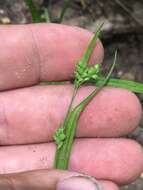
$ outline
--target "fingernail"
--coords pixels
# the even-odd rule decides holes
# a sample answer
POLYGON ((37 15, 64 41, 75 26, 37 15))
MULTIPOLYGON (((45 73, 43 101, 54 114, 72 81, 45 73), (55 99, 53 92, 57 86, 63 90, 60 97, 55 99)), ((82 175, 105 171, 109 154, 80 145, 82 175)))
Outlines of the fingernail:
POLYGON ((57 186, 56 190, 101 190, 101 188, 95 179, 94 181, 93 178, 91 178, 87 176, 88 177, 84 176, 78 176, 76 177, 71 177, 59 182, 57 185, 57 186))

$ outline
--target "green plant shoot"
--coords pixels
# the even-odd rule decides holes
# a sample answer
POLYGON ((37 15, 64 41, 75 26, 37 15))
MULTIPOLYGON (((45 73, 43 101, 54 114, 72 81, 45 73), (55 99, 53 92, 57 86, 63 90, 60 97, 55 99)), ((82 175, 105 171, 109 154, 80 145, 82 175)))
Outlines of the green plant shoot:
POLYGON ((58 142, 57 141, 58 146, 57 147, 55 159, 54 167, 58 169, 68 169, 68 167, 70 156, 71 151, 74 138, 76 129, 77 127, 77 123, 79 119, 81 113, 92 99, 93 99, 93 97, 97 95, 100 91, 106 84, 108 81, 108 80, 110 77, 115 65, 117 56, 117 52, 115 52, 115 54, 114 61, 110 70, 108 74, 100 85, 87 97, 77 106, 70 112, 67 120, 65 125, 63 127, 59 128, 57 132, 59 136, 58 140, 60 140, 60 133, 61 129, 63 130, 64 140, 58 144, 58 142))
POLYGON ((117 51, 115 54, 114 61, 112 66, 107 76, 97 88, 86 98, 77 106, 74 108, 72 108, 72 104, 76 95, 77 91, 83 83, 89 80, 94 79, 98 79, 98 75, 100 71, 100 67, 101 68, 99 64, 89 67, 88 66, 87 64, 95 46, 98 38, 101 32, 102 24, 98 29, 88 46, 87 50, 84 54, 82 58, 76 66, 75 78, 73 95, 69 107, 68 111, 63 124, 56 132, 54 136, 57 145, 56 152, 54 167, 58 169, 67 169, 68 167, 69 160, 73 142, 78 120, 82 111, 84 110, 86 106, 99 91, 105 86, 109 79, 115 65, 116 60, 117 56, 117 51))

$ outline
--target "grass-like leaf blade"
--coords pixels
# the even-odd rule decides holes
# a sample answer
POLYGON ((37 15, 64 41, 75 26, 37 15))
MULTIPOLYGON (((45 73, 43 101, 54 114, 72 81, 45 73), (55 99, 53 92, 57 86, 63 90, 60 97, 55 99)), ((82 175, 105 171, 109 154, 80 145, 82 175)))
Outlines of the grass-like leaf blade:
POLYGON ((32 19, 34 23, 38 23, 42 22, 42 20, 38 10, 37 9, 33 1, 34 0, 25 0, 26 3, 29 8, 29 9, 31 13, 32 19))
MULTIPOLYGON (((122 88, 128 89, 129 90, 135 93, 138 93, 143 94, 143 83, 133 81, 127 80, 118 79, 110 78, 107 83, 107 86, 122 88)), ((97 80, 93 80, 95 79, 90 80, 89 82, 96 85, 97 86, 99 86, 102 82, 104 79, 104 77, 101 77, 97 80)))
POLYGON ((103 22, 97 29, 97 30, 94 36, 88 46, 87 49, 82 58, 81 61, 85 63, 88 63, 90 57, 93 51, 98 38, 99 38, 101 34, 101 30, 104 24, 103 22))

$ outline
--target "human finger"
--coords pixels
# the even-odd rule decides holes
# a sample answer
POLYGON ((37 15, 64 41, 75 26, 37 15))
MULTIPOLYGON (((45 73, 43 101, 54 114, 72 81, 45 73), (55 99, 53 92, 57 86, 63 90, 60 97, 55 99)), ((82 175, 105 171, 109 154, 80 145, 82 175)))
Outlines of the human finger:
MULTIPOLYGON (((4 90, 22 87, 29 86, 36 84, 41 81, 57 81, 68 80, 72 78, 74 73, 75 65, 81 58, 93 34, 86 30, 76 27, 54 24, 33 24, 29 25, 16 25, 0 26, 0 32, 1 40, 0 47, 1 51, 0 56, 0 90, 4 90)), ((95 64, 96 63, 101 63, 103 58, 103 48, 101 42, 98 40, 97 44, 94 51, 92 58, 90 62, 95 64)))
MULTIPOLYGON (((33 143, 48 142, 53 140, 53 136, 58 127, 62 124, 68 108, 71 99, 73 88, 71 85, 67 85, 63 86, 40 86, 28 88, 5 92, 0 93, 0 145, 24 144, 33 143)), ((136 96, 132 93, 124 89, 110 88, 106 87, 92 100, 83 112, 80 117, 78 124, 76 135, 78 137, 119 137, 127 134, 132 131, 137 127, 139 123, 141 118, 142 112, 141 106, 136 96)), ((76 99, 75 104, 77 104, 89 94, 95 87, 88 86, 80 89, 76 99)))
MULTIPOLYGON (((124 139, 76 139, 73 146, 69 167, 69 170, 78 172, 95 177, 96 179, 113 181, 118 184, 126 184, 131 182, 135 180, 140 175, 143 170, 143 150, 139 144, 132 140, 124 139)), ((18 146, 0 147, 0 156, 1 160, 0 165, 0 172, 1 174, 41 169, 52 169, 54 160, 55 150, 55 143, 44 143, 46 144, 24 145, 18 146)))
POLYGON ((2 188, 5 190, 13 189, 26 190, 33 190, 31 189, 40 190, 82 190, 110 190, 119 190, 117 186, 117 185, 112 182, 108 181, 104 182, 105 181, 98 181, 93 178, 79 173, 61 170, 36 170, 34 171, 26 172, 14 174, 0 175, 0 188, 2 188))

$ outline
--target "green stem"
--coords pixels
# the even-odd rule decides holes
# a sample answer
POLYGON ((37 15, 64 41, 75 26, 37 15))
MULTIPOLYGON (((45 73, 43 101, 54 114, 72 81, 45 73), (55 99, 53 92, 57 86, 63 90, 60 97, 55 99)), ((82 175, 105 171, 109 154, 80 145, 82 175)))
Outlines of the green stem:
POLYGON ((75 127, 76 119, 77 121, 77 116, 75 112, 70 112, 69 115, 68 120, 67 120, 65 128, 66 138, 64 142, 64 144, 61 149, 56 149, 55 161, 54 166, 57 169, 67 169, 68 165, 69 159, 70 154, 69 154, 71 146, 68 145, 72 145, 72 140, 74 136, 75 127))
MULTIPOLYGON (((65 117, 63 125, 61 126, 64 130, 65 135, 66 133, 66 131, 69 126, 69 121, 71 117, 71 114, 73 102, 77 93, 77 91, 78 89, 74 87, 72 98, 70 102, 70 104, 68 108, 68 110, 65 117)), ((56 153, 54 163, 54 167, 57 168, 58 168, 59 159, 60 155, 60 149, 59 151, 58 147, 56 147, 56 153)), ((66 137, 67 139, 67 134, 66 137)))
POLYGON ((73 103, 77 93, 78 88, 75 88, 74 86, 74 88, 71 101, 70 102, 70 106, 69 104, 68 110, 66 114, 65 119, 63 125, 64 130, 66 125, 66 124, 68 120, 70 113, 71 112, 73 103))

